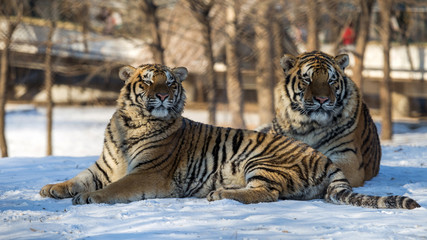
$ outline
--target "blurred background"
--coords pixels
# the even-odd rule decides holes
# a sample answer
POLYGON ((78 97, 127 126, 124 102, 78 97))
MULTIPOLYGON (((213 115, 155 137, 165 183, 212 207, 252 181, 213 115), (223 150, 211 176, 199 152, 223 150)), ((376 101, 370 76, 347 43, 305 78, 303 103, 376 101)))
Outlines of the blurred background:
POLYGON ((283 53, 298 54, 306 51, 321 50, 333 55, 347 52, 350 56, 350 67, 345 70, 363 91, 363 96, 376 120, 381 121, 381 139, 390 139, 393 134, 391 124, 395 119, 410 119, 420 121, 427 117, 427 86, 425 80, 427 76, 427 2, 423 0, 275 0, 45 0, 0 0, 0 146, 3 156, 7 156, 7 142, 5 136, 6 106, 29 105, 43 107, 47 125, 47 154, 52 155, 52 144, 53 108, 61 106, 114 106, 122 84, 117 75, 119 67, 129 64, 135 66, 146 63, 161 63, 171 67, 186 66, 191 74, 184 84, 188 98, 186 110, 202 110, 206 112, 206 123, 252 129, 271 121, 274 115, 273 87, 284 76, 279 61, 283 53), (228 113, 227 122, 217 120, 220 111, 228 113), (256 114, 257 120, 246 119, 244 114, 256 114))

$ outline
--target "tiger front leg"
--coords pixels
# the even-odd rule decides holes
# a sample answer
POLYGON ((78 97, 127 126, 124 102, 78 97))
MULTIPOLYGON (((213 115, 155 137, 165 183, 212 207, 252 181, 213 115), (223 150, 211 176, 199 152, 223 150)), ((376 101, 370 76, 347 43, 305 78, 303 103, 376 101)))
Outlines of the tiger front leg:
POLYGON ((41 188, 39 194, 43 197, 48 197, 58 199, 70 198, 82 192, 92 191, 96 189, 95 184, 88 182, 91 182, 93 178, 90 174, 87 169, 86 169, 75 177, 69 180, 65 181, 61 183, 53 184, 48 184, 41 188))
POLYGON ((84 170, 72 179, 65 181, 61 183, 53 184, 48 184, 43 187, 39 192, 42 197, 48 197, 57 199, 61 199, 73 197, 79 193, 95 191, 95 190, 103 188, 116 178, 117 176, 113 175, 113 173, 108 174, 107 172, 103 170, 103 166, 97 163, 84 170))
POLYGON ((127 203, 140 200, 154 198, 176 197, 176 194, 172 191, 171 182, 166 180, 167 178, 159 174, 153 174, 133 173, 128 175, 127 175, 115 182, 102 189, 90 192, 84 192, 75 196, 72 201, 74 205, 80 204, 101 203, 113 204, 118 203, 127 203))

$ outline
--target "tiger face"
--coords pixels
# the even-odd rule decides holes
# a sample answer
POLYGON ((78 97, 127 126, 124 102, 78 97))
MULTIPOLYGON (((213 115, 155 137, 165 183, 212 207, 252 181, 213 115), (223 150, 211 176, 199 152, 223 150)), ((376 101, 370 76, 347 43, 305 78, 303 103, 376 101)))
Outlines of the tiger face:
POLYGON ((156 118, 165 119, 181 113, 184 107, 185 95, 182 86, 182 81, 186 79, 188 73, 186 68, 180 67, 171 69, 165 66, 156 64, 146 64, 135 68, 131 66, 122 67, 119 72, 120 78, 125 81, 125 85, 122 89, 121 95, 125 100, 125 105, 138 108, 144 116, 150 116, 156 118))
POLYGON ((285 88, 291 103, 291 108, 295 111, 307 116, 313 121, 317 122, 321 125, 325 125, 329 123, 333 117, 340 113, 343 107, 343 102, 345 91, 345 81, 344 68, 348 66, 349 59, 347 54, 343 54, 333 57, 321 52, 311 52, 300 55, 297 57, 287 54, 283 56, 280 63, 286 75, 285 88))

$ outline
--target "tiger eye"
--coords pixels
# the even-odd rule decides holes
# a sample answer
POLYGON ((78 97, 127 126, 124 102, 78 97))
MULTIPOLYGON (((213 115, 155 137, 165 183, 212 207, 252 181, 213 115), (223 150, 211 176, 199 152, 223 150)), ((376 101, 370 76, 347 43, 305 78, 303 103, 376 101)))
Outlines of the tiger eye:
POLYGON ((140 94, 145 91, 146 87, 147 88, 149 87, 145 84, 140 82, 138 82, 135 87, 135 92, 136 94, 140 94))
POLYGON ((145 80, 143 81, 144 85, 149 86, 153 83, 152 82, 148 80, 145 80))
POLYGON ((306 78, 302 78, 302 83, 305 85, 309 85, 311 82, 310 78, 308 77, 304 77, 306 78))

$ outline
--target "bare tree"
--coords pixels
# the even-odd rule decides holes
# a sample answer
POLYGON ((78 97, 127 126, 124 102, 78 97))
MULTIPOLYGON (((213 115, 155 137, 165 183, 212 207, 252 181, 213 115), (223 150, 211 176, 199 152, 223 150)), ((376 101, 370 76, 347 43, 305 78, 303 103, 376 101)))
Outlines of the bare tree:
POLYGON ((242 80, 240 68, 240 59, 238 55, 238 48, 239 42, 237 33, 238 29, 238 15, 241 4, 239 0, 227 0, 226 3, 226 20, 227 18, 226 33, 227 40, 226 44, 227 84, 227 95, 231 117, 231 126, 237 128, 245 128, 245 124, 243 116, 243 107, 244 109, 242 80))
POLYGON ((339 46, 342 41, 342 32, 343 34, 345 28, 343 27, 348 24, 344 22, 342 16, 337 14, 340 10, 340 1, 336 0, 326 0, 324 5, 328 10, 326 14, 328 18, 328 22, 325 24, 328 26, 329 38, 328 40, 333 41, 331 47, 332 45, 331 54, 336 56, 339 51, 339 46))
MULTIPOLYGON (((52 90, 53 82, 54 82, 52 70, 52 57, 53 35, 56 28, 56 21, 51 19, 48 22, 48 26, 49 30, 47 38, 45 56, 44 69, 45 67, 45 80, 46 102, 46 106, 47 110, 46 114, 47 122, 47 147, 46 152, 47 156, 52 155, 53 150, 52 149, 52 138, 53 116, 53 107, 52 90)), ((54 2, 53 5, 57 5, 54 2)))
POLYGON ((207 61, 206 77, 207 87, 208 113, 208 122, 215 125, 216 121, 217 95, 216 97, 217 82, 215 73, 214 68, 214 57, 212 43, 212 36, 211 15, 215 2, 214 0, 187 0, 190 10, 202 27, 202 37, 205 54, 207 61))
POLYGON ((393 4, 393 0, 378 0, 378 4, 380 12, 381 18, 381 26, 380 30, 381 40, 383 48, 383 72, 384 76, 380 84, 380 100, 381 122, 381 139, 386 140, 391 140, 392 136, 392 127, 391 104, 392 101, 391 96, 391 90, 390 67, 390 49, 391 29, 390 25, 391 13, 393 4))
POLYGON ((273 3, 275 4, 271 14, 271 26, 273 45, 272 53, 273 57, 273 61, 272 63, 274 68, 275 80, 274 84, 285 76, 283 74, 283 69, 280 64, 280 60, 284 53, 289 53, 295 55, 299 55, 298 49, 292 39, 289 35, 284 28, 284 26, 287 26, 287 21, 283 13, 283 9, 287 6, 285 4, 273 3))
POLYGON ((358 5, 359 4, 361 11, 358 17, 358 29, 357 33, 355 50, 354 54, 355 58, 355 63, 353 67, 353 74, 352 78, 363 92, 363 78, 362 73, 363 69, 364 57, 369 34, 370 26, 372 11, 375 0, 357 0, 358 5))
POLYGON ((255 38, 255 43, 257 51, 256 75, 257 93, 260 120, 260 124, 265 124, 271 122, 274 116, 274 81, 275 77, 274 70, 274 64, 279 64, 271 62, 274 60, 272 45, 273 41, 271 27, 271 8, 272 6, 270 1, 258 0, 256 7, 256 21, 254 21, 254 25, 256 35, 255 38))
POLYGON ((306 45, 307 51, 318 50, 319 50, 319 22, 320 16, 318 0, 308 0, 307 3, 307 47, 306 45))
POLYGON ((5 134, 5 107, 7 99, 6 92, 6 88, 8 75, 9 59, 9 51, 12 41, 12 36, 20 22, 22 17, 23 11, 23 5, 21 1, 8 0, 3 2, 2 10, 0 10, 0 15, 4 16, 6 23, 6 31, 2 35, 4 45, 3 50, 1 55, 0 82, 0 139, 1 157, 8 157, 8 152, 6 139, 5 134))
POLYGON ((283 70, 279 64, 280 60, 284 53, 288 53, 294 55, 298 55, 299 51, 295 41, 288 32, 285 28, 289 27, 290 21, 287 16, 286 10, 288 6, 286 1, 280 1, 279 3, 275 3, 272 16, 274 20, 271 22, 272 26, 272 31, 274 42, 274 55, 278 59, 274 60, 275 64, 280 70, 281 74, 279 78, 280 80, 283 76, 283 70))
POLYGON ((47 132, 47 136, 46 155, 52 155, 52 138, 53 116, 53 108, 52 87, 54 82, 52 68, 52 56, 53 38, 60 12, 66 12, 68 8, 71 8, 71 6, 62 6, 64 9, 60 9, 58 1, 53 1, 49 8, 43 8, 40 12, 41 16, 45 19, 45 23, 44 27, 48 28, 48 31, 44 45, 45 49, 44 70, 44 89, 46 93, 46 117, 47 123, 46 128, 47 132))
POLYGON ((165 64, 164 51, 162 44, 160 29, 160 20, 158 14, 158 7, 153 0, 142 0, 144 1, 139 1, 141 9, 145 16, 146 23, 149 25, 151 36, 152 43, 150 44, 150 48, 152 52, 154 59, 155 63, 165 64))

